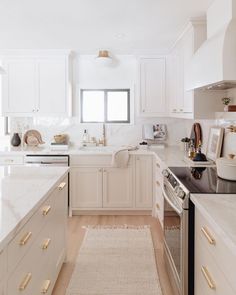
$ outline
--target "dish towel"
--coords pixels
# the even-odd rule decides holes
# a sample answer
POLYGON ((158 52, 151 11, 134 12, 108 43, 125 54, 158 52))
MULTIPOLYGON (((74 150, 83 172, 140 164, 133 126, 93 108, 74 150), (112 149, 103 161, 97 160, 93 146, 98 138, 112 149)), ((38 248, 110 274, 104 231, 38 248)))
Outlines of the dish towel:
POLYGON ((129 147, 122 147, 118 150, 113 152, 112 157, 112 167, 121 168, 126 168, 128 166, 129 158, 129 151, 137 149, 137 147, 133 147, 127 146, 129 147))

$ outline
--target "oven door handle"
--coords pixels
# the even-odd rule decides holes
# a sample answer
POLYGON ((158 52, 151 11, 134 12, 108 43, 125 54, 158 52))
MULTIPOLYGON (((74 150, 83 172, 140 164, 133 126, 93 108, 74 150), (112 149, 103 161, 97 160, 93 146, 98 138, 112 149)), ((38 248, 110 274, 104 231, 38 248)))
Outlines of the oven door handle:
POLYGON ((178 214, 178 215, 182 215, 183 211, 181 210, 174 204, 173 203, 167 195, 165 191, 165 188, 163 187, 162 193, 165 199, 168 203, 178 214))

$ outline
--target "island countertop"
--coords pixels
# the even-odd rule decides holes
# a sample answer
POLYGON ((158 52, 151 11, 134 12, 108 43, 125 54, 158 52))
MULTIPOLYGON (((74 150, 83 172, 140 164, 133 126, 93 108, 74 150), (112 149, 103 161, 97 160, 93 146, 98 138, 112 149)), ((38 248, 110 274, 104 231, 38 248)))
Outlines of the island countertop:
POLYGON ((214 225, 214 229, 216 230, 223 240, 227 246, 231 249, 232 253, 236 256, 236 194, 208 194, 210 195, 202 194, 192 194, 191 199, 195 205, 197 207, 204 217, 211 221, 214 225))
POLYGON ((69 170, 68 167, 44 167, 2 166, 0 169, 0 250, 8 243, 15 234, 29 219, 46 199, 52 191, 57 183, 59 183, 67 174, 69 170))

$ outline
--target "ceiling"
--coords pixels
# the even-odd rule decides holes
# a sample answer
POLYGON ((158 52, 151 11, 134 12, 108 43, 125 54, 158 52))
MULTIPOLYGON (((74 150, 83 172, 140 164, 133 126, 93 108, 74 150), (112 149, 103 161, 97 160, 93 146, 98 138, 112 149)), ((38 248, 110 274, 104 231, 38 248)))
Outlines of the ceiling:
POLYGON ((169 49, 190 17, 196 17, 203 16, 212 1, 213 0, 39 0, 0 0, 0 49, 23 49, 27 48, 32 49, 72 49, 81 51, 83 53, 93 53, 100 48, 108 49, 117 53, 121 53, 150 52, 155 53, 164 52, 169 49))

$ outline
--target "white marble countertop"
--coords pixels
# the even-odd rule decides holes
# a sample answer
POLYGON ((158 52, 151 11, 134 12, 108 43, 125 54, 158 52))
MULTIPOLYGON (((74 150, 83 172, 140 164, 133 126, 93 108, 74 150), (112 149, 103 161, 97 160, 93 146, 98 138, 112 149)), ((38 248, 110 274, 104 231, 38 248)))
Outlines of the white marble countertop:
POLYGON ((232 253, 236 254, 236 194, 216 194, 218 195, 212 194, 207 195, 205 194, 192 194, 191 199, 197 208, 199 209, 206 219, 210 220, 214 224, 214 228, 222 238, 227 246, 231 249, 232 253))
MULTIPOLYGON (((96 147, 80 148, 77 146, 72 146, 67 150, 63 151, 59 151, 51 150, 50 146, 45 145, 38 147, 28 147, 24 148, 20 147, 16 147, 16 148, 8 146, 9 147, 0 147, 0 156, 20 155, 22 156, 29 155, 76 155, 86 156, 89 155, 112 155, 113 151, 117 150, 121 147, 115 146, 96 147)), ((154 155, 157 159, 162 161, 166 167, 183 167, 194 166, 184 161, 184 152, 180 150, 179 146, 173 146, 157 147, 153 146, 146 149, 140 149, 130 152, 131 155, 145 155, 150 154, 154 155)))
POLYGON ((0 250, 13 238, 15 233, 23 226, 36 211, 52 191, 54 186, 65 177, 69 170, 68 167, 28 167, 16 166, 12 167, 6 166, 0 168, 0 250))

